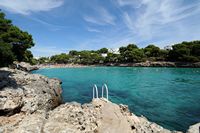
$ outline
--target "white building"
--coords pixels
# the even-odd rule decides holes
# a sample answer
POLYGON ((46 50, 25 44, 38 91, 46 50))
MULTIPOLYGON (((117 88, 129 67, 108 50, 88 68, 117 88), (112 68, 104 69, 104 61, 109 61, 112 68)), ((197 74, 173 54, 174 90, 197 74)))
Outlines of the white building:
POLYGON ((102 53, 101 56, 105 58, 106 56, 107 58, 107 53, 102 53))
POLYGON ((171 45, 167 45, 169 46, 165 46, 164 49, 165 50, 172 50, 173 49, 171 45))
POLYGON ((113 48, 115 49, 111 48, 107 50, 109 51, 107 52, 115 54, 121 54, 119 52, 119 48, 113 48))

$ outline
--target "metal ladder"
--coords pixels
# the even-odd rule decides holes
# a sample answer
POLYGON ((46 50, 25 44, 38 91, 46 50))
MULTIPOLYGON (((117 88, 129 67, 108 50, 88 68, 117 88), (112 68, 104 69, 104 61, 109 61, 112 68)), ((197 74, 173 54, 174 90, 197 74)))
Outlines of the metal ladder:
MULTIPOLYGON (((97 84, 94 84, 93 89, 93 100, 94 98, 98 98, 98 89, 96 85, 97 84), (96 97, 95 96, 96 93, 96 97)), ((103 84, 102 89, 102 98, 104 98, 104 89, 106 89, 106 98, 108 101, 108 88, 106 84, 103 84)))

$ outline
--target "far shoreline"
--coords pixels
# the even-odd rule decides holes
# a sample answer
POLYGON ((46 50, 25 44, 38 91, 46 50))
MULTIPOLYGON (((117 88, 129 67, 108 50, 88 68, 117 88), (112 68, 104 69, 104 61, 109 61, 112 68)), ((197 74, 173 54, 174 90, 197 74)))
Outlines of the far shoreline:
POLYGON ((200 62, 193 63, 183 62, 177 62, 161 61, 153 61, 155 62, 149 61, 145 61, 147 62, 133 63, 113 63, 97 64, 90 65, 76 64, 71 63, 67 64, 43 64, 37 65, 35 66, 39 69, 48 68, 75 68, 92 67, 161 67, 178 68, 200 68, 200 62))

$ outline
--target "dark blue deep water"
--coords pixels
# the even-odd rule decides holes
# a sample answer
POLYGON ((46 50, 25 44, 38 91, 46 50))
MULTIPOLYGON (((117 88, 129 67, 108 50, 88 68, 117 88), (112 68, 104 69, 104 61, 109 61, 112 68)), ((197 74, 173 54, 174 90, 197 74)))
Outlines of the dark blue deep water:
MULTIPOLYGON (((169 129, 185 131, 190 125, 195 123, 200 122, 200 69, 184 68, 151 68, 129 67, 90 67, 86 68, 64 68, 42 69, 32 72, 44 75, 50 77, 54 77, 58 78, 62 80, 63 96, 64 102, 68 102, 75 101, 82 103, 90 102, 92 98, 92 88, 93 84, 97 84, 100 89, 101 87, 104 82, 108 85, 109 91, 109 100, 116 103, 121 103, 129 105, 129 109, 133 112, 138 115, 142 115, 146 117, 151 121, 155 122, 169 129)), ((101 96, 100 90, 99 91, 101 96)))

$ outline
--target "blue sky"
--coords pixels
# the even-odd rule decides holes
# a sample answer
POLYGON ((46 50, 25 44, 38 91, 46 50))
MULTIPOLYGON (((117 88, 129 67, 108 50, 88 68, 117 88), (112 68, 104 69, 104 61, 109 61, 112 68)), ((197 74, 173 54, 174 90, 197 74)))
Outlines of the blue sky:
POLYGON ((99 49, 103 47, 112 48, 117 48, 130 43, 134 43, 143 48, 149 44, 155 44, 161 48, 166 45, 184 41, 199 40, 200 38, 200 0, 0 0, 0 8, 7 14, 7 18, 11 19, 15 25, 19 26, 22 29, 29 32, 33 37, 35 45, 31 50, 35 57, 42 56, 48 56, 64 52, 75 49, 76 50, 84 50, 99 49))

